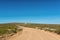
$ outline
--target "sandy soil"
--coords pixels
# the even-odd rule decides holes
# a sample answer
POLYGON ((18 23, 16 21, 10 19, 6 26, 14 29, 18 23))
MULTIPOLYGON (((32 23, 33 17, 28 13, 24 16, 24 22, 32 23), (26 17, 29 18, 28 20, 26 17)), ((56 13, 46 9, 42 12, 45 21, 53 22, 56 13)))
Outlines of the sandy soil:
POLYGON ((60 36, 56 34, 48 32, 42 30, 30 28, 23 28, 23 31, 21 35, 19 34, 21 33, 18 33, 10 38, 9 40, 60 40, 60 36))

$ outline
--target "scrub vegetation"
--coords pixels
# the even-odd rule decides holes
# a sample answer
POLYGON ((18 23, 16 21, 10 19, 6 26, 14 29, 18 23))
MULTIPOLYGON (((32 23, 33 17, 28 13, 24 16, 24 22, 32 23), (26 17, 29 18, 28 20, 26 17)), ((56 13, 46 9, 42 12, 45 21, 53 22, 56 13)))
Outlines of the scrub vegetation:
POLYGON ((34 24, 26 23, 28 24, 19 24, 22 26, 27 27, 36 28, 47 31, 54 32, 58 34, 60 34, 60 24, 36 24, 32 23, 34 24))
POLYGON ((7 37, 12 36, 16 33, 20 31, 22 31, 22 29, 18 29, 18 25, 17 27, 15 23, 8 23, 6 24, 0 24, 0 39, 3 38, 7 37))
POLYGON ((28 23, 9 23, 5 24, 0 24, 0 37, 5 37, 7 34, 7 36, 11 36, 20 31, 22 31, 22 29, 18 29, 20 28, 15 25, 17 25, 26 27, 35 28, 42 30, 53 32, 58 33, 56 34, 60 34, 60 24, 40 24, 28 23))

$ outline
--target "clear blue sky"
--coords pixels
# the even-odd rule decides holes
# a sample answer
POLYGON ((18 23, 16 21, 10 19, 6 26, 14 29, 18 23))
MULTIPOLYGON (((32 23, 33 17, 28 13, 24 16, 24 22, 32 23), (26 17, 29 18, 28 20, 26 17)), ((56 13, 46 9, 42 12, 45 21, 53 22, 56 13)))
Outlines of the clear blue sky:
POLYGON ((0 0, 0 23, 4 23, 13 22, 23 22, 36 23, 46 23, 49 24, 47 23, 52 24, 60 24, 60 1, 58 0, 0 0))

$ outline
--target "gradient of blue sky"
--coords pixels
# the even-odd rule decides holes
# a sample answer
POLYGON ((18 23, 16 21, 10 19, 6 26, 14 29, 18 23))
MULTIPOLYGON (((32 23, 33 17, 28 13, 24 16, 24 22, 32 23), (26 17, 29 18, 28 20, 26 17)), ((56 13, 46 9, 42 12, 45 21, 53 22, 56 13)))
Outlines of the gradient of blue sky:
POLYGON ((60 1, 58 0, 0 0, 0 23, 14 22, 26 22, 39 23, 43 23, 56 24, 60 24, 60 1))

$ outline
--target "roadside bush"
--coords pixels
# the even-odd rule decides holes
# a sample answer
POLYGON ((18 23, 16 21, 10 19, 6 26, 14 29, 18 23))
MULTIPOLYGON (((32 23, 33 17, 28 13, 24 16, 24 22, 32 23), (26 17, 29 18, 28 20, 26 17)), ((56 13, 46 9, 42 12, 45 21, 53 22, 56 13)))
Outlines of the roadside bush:
POLYGON ((57 29, 55 32, 55 33, 60 34, 60 29, 57 29))

